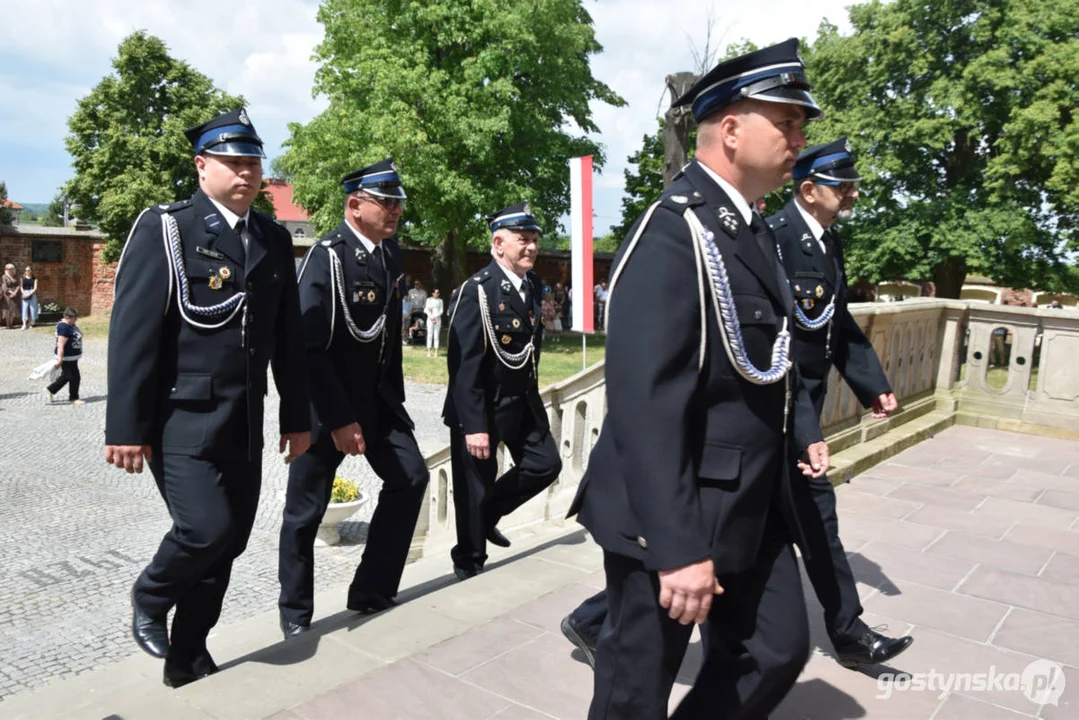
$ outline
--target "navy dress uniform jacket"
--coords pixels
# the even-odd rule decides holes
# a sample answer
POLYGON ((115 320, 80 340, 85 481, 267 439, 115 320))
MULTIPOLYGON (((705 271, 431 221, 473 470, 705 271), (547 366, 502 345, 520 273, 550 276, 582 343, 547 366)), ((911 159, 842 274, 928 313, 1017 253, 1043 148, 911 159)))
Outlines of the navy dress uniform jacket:
POLYGON ((707 339, 704 367, 699 369, 702 323, 694 245, 682 212, 692 206, 705 227, 713 232, 726 266, 747 352, 756 368, 769 369, 772 345, 793 305, 780 276, 778 260, 768 258, 724 191, 694 161, 661 197, 660 204, 630 257, 621 268, 628 242, 624 243, 614 262, 620 273, 609 300, 608 339, 605 370, 608 412, 571 510, 605 550, 640 560, 647 570, 673 569, 711 556, 718 576, 753 568, 771 510, 779 510, 793 540, 800 540, 800 529, 793 508, 784 445, 791 439, 796 453, 822 438, 814 410, 793 368, 791 380, 794 400, 792 436, 784 436, 785 381, 759 386, 743 379, 727 359, 707 285, 704 321, 707 339), (737 216, 731 232, 718 218, 730 212, 737 216))
POLYGON ((834 296, 835 304, 830 340, 827 326, 813 332, 794 325, 793 356, 819 415, 827 390, 828 377, 833 363, 864 407, 869 407, 878 396, 892 391, 874 349, 850 313, 847 302, 847 281, 844 268, 842 244, 837 235, 832 233, 833 257, 827 257, 792 200, 780 212, 767 219, 775 234, 792 292, 808 319, 818 318, 834 296))
POLYGON ((458 428, 463 434, 495 432, 496 408, 500 413, 523 402, 532 413, 538 428, 549 429, 549 421, 539 393, 537 375, 544 330, 540 313, 542 286, 537 275, 530 270, 523 281, 530 287, 531 307, 527 307, 499 264, 493 260, 485 269, 477 273, 456 290, 451 300, 448 356, 449 386, 443 410, 445 425, 458 428), (495 335, 502 349, 511 354, 520 353, 531 340, 534 344, 533 359, 518 370, 507 368, 495 356, 495 350, 488 348, 480 313, 478 285, 484 289, 495 335))
POLYGON ((110 333, 106 445, 150 445, 162 453, 231 461, 261 458, 263 443, 263 406, 267 388, 266 368, 271 364, 280 397, 280 433, 306 432, 309 428, 309 404, 294 267, 290 234, 273 220, 252 210, 249 214, 249 247, 245 254, 241 239, 227 224, 201 189, 190 200, 148 208, 139 216, 127 242, 117 270, 110 333), (220 329, 196 329, 181 317, 177 300, 178 289, 164 245, 161 214, 168 212, 177 220, 191 303, 202 307, 218 304, 242 289, 248 306, 220 329), (210 286, 214 276, 220 281, 219 290, 210 286))
POLYGON ((347 223, 343 222, 308 251, 300 268, 300 304, 303 316, 303 336, 307 352, 315 437, 362 420, 361 413, 375 412, 379 401, 412 429, 414 425, 404 406, 405 398, 400 342, 402 317, 402 252, 396 240, 386 239, 381 242, 385 274, 373 271, 369 253, 347 223), (381 335, 370 342, 357 342, 351 335, 341 309, 340 296, 332 296, 330 292, 343 293, 352 318, 359 330, 370 329, 382 313, 386 313, 385 327, 381 335), (331 288, 331 261, 329 253, 334 253, 340 261, 345 285, 331 288))

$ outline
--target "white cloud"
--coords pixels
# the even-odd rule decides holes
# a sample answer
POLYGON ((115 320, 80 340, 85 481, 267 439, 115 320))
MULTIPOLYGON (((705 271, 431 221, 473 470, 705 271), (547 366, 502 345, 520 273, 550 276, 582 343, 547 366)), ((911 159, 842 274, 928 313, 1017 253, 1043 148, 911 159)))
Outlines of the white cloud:
MULTIPOLYGON (((224 89, 247 98, 252 118, 273 158, 287 136, 287 122, 307 122, 326 105, 310 96, 315 68, 310 56, 322 36, 315 0, 186 0, 27 0, 6 4, 0 31, 0 89, 8 112, 0 113, 0 159, 29 144, 42 150, 41 167, 59 168, 51 174, 0 160, 12 196, 31 202, 46 201, 67 177, 67 159, 63 147, 67 119, 79 98, 111 70, 110 63, 120 39, 140 28, 164 40, 174 57, 183 59, 224 89)), ((593 58, 593 72, 629 102, 627 108, 612 108, 598 103, 593 109, 609 164, 597 181, 597 233, 606 232, 606 218, 618 217, 625 158, 639 147, 642 135, 655 131, 655 118, 667 105, 663 80, 668 73, 694 68, 692 48, 702 46, 710 11, 715 20, 713 44, 721 47, 746 38, 762 46, 793 36, 813 38, 823 16, 845 27, 844 0, 760 0, 738 16, 730 15, 730 3, 694 0, 672 3, 661 0, 584 0, 605 51, 593 58)))

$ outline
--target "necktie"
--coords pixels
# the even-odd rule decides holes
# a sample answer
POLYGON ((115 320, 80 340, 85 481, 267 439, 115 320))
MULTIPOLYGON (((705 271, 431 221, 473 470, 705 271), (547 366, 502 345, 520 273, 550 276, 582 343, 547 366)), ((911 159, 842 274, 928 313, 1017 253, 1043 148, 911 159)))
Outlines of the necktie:
POLYGON ((240 239, 245 252, 248 250, 248 237, 246 231, 246 222, 242 217, 234 227, 234 231, 239 239, 240 239))
POLYGON ((835 255, 835 237, 834 232, 831 228, 827 228, 822 235, 822 240, 824 247, 826 257, 833 259, 835 255))
POLYGON ((521 289, 522 299, 526 308, 531 310, 532 304, 530 284, 527 277, 522 284, 521 289))
POLYGON ((750 229, 754 234, 757 242, 770 268, 776 269, 776 251, 775 238, 770 228, 761 216, 756 213, 752 213, 752 219, 750 225, 750 229))
POLYGON ((386 272, 381 245, 377 245, 373 250, 370 264, 372 271, 372 275, 383 284, 385 283, 386 272))

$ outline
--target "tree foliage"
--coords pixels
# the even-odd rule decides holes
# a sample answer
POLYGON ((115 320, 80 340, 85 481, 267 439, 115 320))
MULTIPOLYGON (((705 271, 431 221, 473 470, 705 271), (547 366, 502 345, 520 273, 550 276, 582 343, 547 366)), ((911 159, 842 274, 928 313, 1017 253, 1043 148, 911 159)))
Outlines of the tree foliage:
POLYGON ((11 224, 14 220, 14 213, 6 206, 6 202, 8 199, 8 193, 5 181, 0 181, 0 223, 5 224, 11 224))
POLYGON ((188 197, 198 188, 191 147, 182 131, 243 103, 242 99, 215 88, 211 80, 182 61, 171 58, 163 41, 139 31, 122 40, 112 64, 114 72, 108 75, 81 100, 68 122, 70 133, 65 142, 76 174, 64 189, 69 199, 77 206, 79 218, 98 225, 109 238, 104 259, 116 259, 135 219, 145 206, 188 197))
POLYGON ((810 126, 810 142, 822 142, 849 134, 866 181, 855 219, 846 224, 851 238, 847 255, 851 273, 875 281, 898 277, 934 280, 939 296, 956 297, 968 272, 985 275, 1002 285, 1058 290, 1048 285, 1070 284, 1074 274, 1058 270, 1067 244, 1076 244, 1079 215, 1079 120, 1075 112, 1079 79, 1079 0, 955 0, 939 3, 876 0, 849 9, 853 33, 845 37, 825 22, 805 55, 815 95, 827 110, 823 120, 810 126))
POLYGON ((63 193, 60 192, 55 195, 41 219, 41 225, 47 227, 61 227, 64 223, 64 212, 65 198, 63 193))
POLYGON ((439 0, 421 3, 398 0, 326 0, 317 13, 326 35, 316 50, 315 92, 329 99, 329 107, 306 126, 292 125, 287 151, 277 166, 294 180, 294 198, 307 209, 320 233, 340 222, 342 201, 339 179, 348 172, 388 156, 395 157, 410 201, 400 233, 408 240, 440 245, 435 257, 456 281, 467 240, 486 242, 482 215, 510 204, 530 199, 544 228, 551 233, 558 217, 569 210, 567 158, 589 154, 602 167, 602 149, 582 133, 597 131, 588 102, 596 100, 620 106, 624 101, 591 74, 588 57, 601 50, 581 0, 540 0, 525 4, 507 0, 439 0))

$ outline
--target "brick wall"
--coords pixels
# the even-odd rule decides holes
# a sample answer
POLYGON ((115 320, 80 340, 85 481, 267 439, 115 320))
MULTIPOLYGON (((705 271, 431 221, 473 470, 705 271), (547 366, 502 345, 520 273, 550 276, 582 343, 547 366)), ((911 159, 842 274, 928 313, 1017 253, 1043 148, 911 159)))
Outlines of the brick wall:
POLYGON ((113 299, 113 287, 115 274, 117 266, 116 262, 106 264, 101 262, 101 255, 105 246, 105 242, 94 242, 92 249, 93 274, 91 292, 90 314, 99 316, 108 315, 111 311, 113 299))
POLYGON ((37 279, 39 301, 42 305, 55 302, 63 307, 72 306, 82 315, 91 314, 91 290, 94 278, 93 246, 101 237, 96 233, 77 233, 65 229, 31 228, 14 228, 5 226, 0 234, 0 264, 13 263, 16 267, 16 276, 21 277, 25 267, 30 264, 37 279), (32 243, 36 241, 62 242, 62 260, 57 263, 32 262, 32 243))

